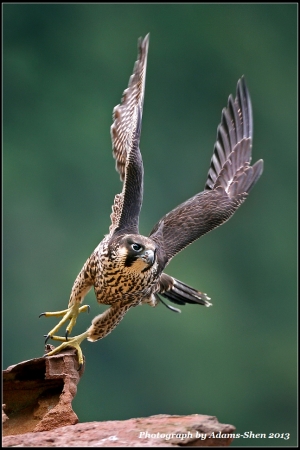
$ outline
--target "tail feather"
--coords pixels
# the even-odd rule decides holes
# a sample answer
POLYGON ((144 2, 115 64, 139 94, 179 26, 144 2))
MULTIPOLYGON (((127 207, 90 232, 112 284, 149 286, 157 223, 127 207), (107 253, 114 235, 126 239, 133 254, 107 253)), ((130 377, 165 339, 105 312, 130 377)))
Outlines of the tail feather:
POLYGON ((210 299, 206 294, 199 291, 172 277, 163 273, 160 279, 160 291, 157 293, 175 304, 184 305, 187 303, 192 304, 198 304, 206 306, 206 307, 211 306, 210 299))

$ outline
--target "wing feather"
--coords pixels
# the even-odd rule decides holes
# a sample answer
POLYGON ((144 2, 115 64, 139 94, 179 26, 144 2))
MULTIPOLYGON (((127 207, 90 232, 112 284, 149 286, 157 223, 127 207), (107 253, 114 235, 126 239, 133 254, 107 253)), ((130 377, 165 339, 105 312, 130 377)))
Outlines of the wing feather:
POLYGON ((138 58, 134 66, 133 73, 129 80, 128 88, 124 91, 121 103, 114 108, 113 113, 113 123, 111 127, 111 134, 113 151, 113 155, 116 160, 116 170, 119 172, 121 181, 123 181, 123 188, 121 193, 116 195, 112 209, 111 219, 110 234, 123 230, 133 233, 137 233, 138 229, 139 215, 142 203, 143 193, 143 164, 139 146, 142 118, 146 72, 147 59, 149 40, 149 33, 144 39, 140 38, 138 43, 139 53, 138 58))
POLYGON ((156 241, 162 240, 161 245, 164 250, 168 261, 188 245, 206 233, 219 226, 230 218, 236 210, 245 200, 250 190, 261 176, 263 169, 263 161, 260 160, 250 167, 252 144, 253 125, 251 99, 243 77, 238 81, 235 101, 231 95, 229 96, 227 108, 223 108, 221 122, 217 131, 217 138, 204 191, 196 195, 180 205, 167 214, 155 225, 150 234, 151 238, 156 241))
POLYGON ((138 58, 134 65, 133 73, 130 77, 128 86, 123 93, 121 103, 114 108, 113 113, 113 123, 111 127, 111 132, 113 155, 116 160, 116 170, 119 172, 121 181, 124 181, 125 177, 125 171, 128 149, 130 149, 131 145, 129 141, 132 137, 132 122, 136 107, 139 107, 142 117, 143 109, 147 60, 149 41, 149 33, 144 39, 140 38, 138 42, 138 47, 139 51, 138 58))
POLYGON ((243 76, 237 83, 236 99, 234 100, 232 95, 229 96, 227 108, 223 108, 220 124, 217 131, 217 137, 205 187, 205 190, 211 190, 216 186, 218 177, 222 169, 228 161, 235 159, 235 163, 243 165, 246 161, 250 164, 251 160, 251 156, 253 133, 253 125, 251 99, 243 76), (248 153, 246 156, 243 152, 243 157, 238 163, 238 159, 241 155, 241 148, 239 144, 245 139, 249 139, 249 145, 247 148, 248 153), (216 164, 216 159, 220 164, 216 164), (232 152, 235 152, 234 158, 232 152))

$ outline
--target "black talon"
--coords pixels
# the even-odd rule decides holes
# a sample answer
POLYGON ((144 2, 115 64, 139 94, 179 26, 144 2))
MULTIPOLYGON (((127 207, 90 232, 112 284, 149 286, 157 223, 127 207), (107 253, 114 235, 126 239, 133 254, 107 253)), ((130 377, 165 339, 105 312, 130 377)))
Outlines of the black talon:
POLYGON ((67 329, 65 335, 66 341, 68 341, 68 338, 69 332, 67 329))
POLYGON ((44 312, 40 314, 39 317, 39 318, 47 313, 44 312))
POLYGON ((45 339, 45 345, 51 336, 49 335, 45 335, 43 336, 47 339, 45 339))
MULTIPOLYGON (((79 367, 78 367, 77 371, 80 371, 83 366, 83 363, 79 363, 79 367)), ((83 359, 85 363, 85 357, 83 354, 83 359)))
POLYGON ((90 313, 90 305, 87 305, 88 309, 88 313, 90 313))

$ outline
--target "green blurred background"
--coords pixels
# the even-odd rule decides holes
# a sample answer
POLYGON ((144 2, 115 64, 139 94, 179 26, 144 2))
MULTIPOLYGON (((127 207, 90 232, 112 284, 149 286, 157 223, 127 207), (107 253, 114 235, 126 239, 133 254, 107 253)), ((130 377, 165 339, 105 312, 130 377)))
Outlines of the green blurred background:
MULTIPOLYGON (((84 342, 82 346, 86 359, 86 369, 73 404, 80 421, 103 421, 165 413, 182 415, 195 413, 216 415, 221 422, 236 425, 237 432, 274 433, 292 433, 289 441, 277 439, 236 440, 233 445, 296 445, 296 386, 297 314, 296 302, 297 14, 297 4, 166 4, 5 4, 3 8, 4 42, 3 196, 4 250, 3 367, 44 354, 43 336, 57 323, 57 319, 38 319, 39 312, 64 309, 67 305, 73 281, 87 258, 109 229, 112 202, 121 185, 111 153, 110 127, 113 107, 119 103, 137 57, 137 38, 151 32, 141 144, 145 170, 145 191, 139 231, 147 235, 156 221, 175 206, 203 189, 222 111, 230 93, 234 93, 238 77, 245 74, 253 102, 254 124, 253 161, 264 158, 266 170, 249 198, 229 223, 214 231, 179 254, 166 269, 168 273, 205 292, 212 298, 213 308, 185 306, 180 316, 161 306, 154 309, 146 305, 132 309, 112 334, 95 344, 84 342)), ((90 315, 82 314, 77 321, 76 335, 85 330, 94 316, 102 310, 91 291, 85 301, 92 306, 90 315)))

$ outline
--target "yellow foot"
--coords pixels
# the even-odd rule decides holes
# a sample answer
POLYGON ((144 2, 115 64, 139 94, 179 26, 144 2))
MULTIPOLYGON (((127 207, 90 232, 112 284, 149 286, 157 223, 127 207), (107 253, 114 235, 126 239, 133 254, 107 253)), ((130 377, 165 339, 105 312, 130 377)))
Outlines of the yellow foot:
POLYGON ((63 316, 60 322, 44 337, 46 337, 45 344, 49 338, 53 338, 60 328, 64 324, 70 319, 70 322, 66 329, 65 337, 57 340, 63 340, 68 341, 68 337, 72 330, 76 322, 78 315, 82 312, 88 311, 89 313, 90 307, 86 305, 80 307, 78 303, 77 303, 65 310, 54 312, 45 312, 40 314, 39 317, 43 316, 48 317, 58 317, 63 316))
POLYGON ((52 340, 63 341, 63 343, 45 355, 46 356, 51 356, 59 352, 68 347, 73 347, 77 350, 79 367, 77 370, 79 371, 81 368, 83 364, 83 356, 82 351, 80 347, 81 342, 88 337, 88 333, 87 331, 83 333, 68 340, 65 338, 57 336, 51 336, 52 340))

